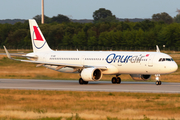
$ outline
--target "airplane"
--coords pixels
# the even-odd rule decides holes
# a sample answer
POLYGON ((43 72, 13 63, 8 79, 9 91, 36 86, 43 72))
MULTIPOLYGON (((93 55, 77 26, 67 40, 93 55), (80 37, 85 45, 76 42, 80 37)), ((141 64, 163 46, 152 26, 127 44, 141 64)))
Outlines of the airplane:
POLYGON ((4 47, 6 53, 8 58, 24 62, 35 63, 37 67, 42 66, 59 72, 72 73, 79 73, 81 77, 79 80, 79 84, 88 84, 89 81, 100 81, 103 75, 115 75, 115 77, 112 77, 111 82, 114 84, 121 84, 121 79, 118 75, 124 74, 128 74, 135 80, 148 80, 153 75, 155 75, 156 85, 161 85, 161 82, 159 78, 161 74, 169 74, 175 72, 178 68, 176 62, 168 55, 159 51, 158 45, 156 52, 145 52, 113 51, 59 51, 55 51, 50 48, 39 27, 37 23, 34 19, 29 19, 29 24, 32 44, 33 48, 33 52, 25 55, 21 56, 27 58, 27 60, 22 59, 18 59, 12 58, 5 46, 4 47))

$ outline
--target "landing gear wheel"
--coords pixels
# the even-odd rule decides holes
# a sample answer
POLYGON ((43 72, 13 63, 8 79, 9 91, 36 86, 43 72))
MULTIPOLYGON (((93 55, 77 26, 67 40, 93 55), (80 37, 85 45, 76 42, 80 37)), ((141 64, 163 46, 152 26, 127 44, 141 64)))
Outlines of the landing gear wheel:
POLYGON ((84 81, 84 84, 88 84, 88 81, 84 81))
POLYGON ((157 85, 161 85, 161 81, 159 81, 160 74, 155 74, 156 84, 157 85))
POLYGON ((159 85, 161 85, 161 81, 159 81, 159 85))
POLYGON ((161 85, 161 81, 156 81, 156 85, 161 85))
POLYGON ((81 77, 79 80, 79 84, 82 84, 80 85, 84 84, 88 84, 88 81, 84 81, 81 77))
POLYGON ((159 85, 159 81, 156 81, 156 85, 159 85))
POLYGON ((113 84, 117 84, 115 83, 120 84, 121 82, 121 78, 119 77, 113 77, 111 81, 112 81, 113 84))
POLYGON ((116 80, 117 84, 120 84, 121 82, 121 78, 119 76, 116 80))
POLYGON ((113 84, 117 83, 117 81, 116 77, 113 77, 111 81, 112 81, 113 84))
POLYGON ((84 81, 81 77, 79 80, 79 84, 84 84, 84 81))

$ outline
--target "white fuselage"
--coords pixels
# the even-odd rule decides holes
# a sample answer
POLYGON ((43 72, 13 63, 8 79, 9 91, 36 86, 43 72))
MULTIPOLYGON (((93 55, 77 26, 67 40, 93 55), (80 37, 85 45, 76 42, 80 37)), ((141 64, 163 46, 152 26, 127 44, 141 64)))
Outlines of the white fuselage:
MULTIPOLYGON (((107 51, 52 51, 50 52, 46 52, 44 53, 40 52, 34 53, 30 53, 32 56, 32 54, 38 56, 38 57, 37 61, 52 62, 58 63, 75 64, 79 64, 85 66, 106 66, 107 68, 108 69, 102 71, 104 75, 105 74, 117 74, 115 75, 122 74, 143 74, 147 75, 156 74, 168 74, 176 71, 178 67, 177 66, 177 65, 172 59, 169 55, 163 53, 157 52, 129 52, 111 51, 105 52, 107 51), (158 61, 161 59, 166 59, 162 61, 158 61)), ((57 69, 57 71, 62 72, 78 72, 77 68, 76 70, 71 67, 66 67, 66 66, 59 69, 57 69)), ((49 65, 45 65, 45 67, 47 67, 51 69, 56 70, 57 66, 49 65)))

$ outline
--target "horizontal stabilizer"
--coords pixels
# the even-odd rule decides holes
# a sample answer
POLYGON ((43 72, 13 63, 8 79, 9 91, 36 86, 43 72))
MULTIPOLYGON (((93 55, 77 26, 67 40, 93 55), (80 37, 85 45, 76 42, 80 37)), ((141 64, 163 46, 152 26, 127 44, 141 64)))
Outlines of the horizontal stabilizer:
POLYGON ((21 61, 21 59, 15 59, 10 56, 13 56, 26 58, 30 58, 37 59, 39 57, 35 56, 31 56, 23 55, 11 54, 9 53, 5 46, 3 46, 5 51, 8 58, 14 60, 21 61))
POLYGON ((39 57, 35 56, 31 56, 23 55, 19 55, 11 54, 11 56, 21 57, 28 58, 32 58, 37 59, 39 57))

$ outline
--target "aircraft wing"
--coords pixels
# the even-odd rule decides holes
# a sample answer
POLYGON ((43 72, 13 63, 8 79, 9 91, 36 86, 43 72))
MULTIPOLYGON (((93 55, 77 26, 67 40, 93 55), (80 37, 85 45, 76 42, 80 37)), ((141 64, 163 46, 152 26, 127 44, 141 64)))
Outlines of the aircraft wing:
POLYGON ((107 67, 105 66, 92 66, 86 65, 76 64, 62 63, 48 62, 38 61, 24 60, 20 60, 18 61, 27 62, 33 63, 40 64, 36 66, 49 65, 60 66, 67 67, 80 68, 89 68, 93 67, 101 69, 107 69, 107 67))
MULTIPOLYGON (((93 67, 101 69, 107 69, 107 67, 105 66, 101 66, 97 65, 93 66, 86 65, 76 64, 62 63, 49 62, 39 61, 25 60, 20 59, 16 59, 12 58, 8 51, 7 50, 5 46, 4 47, 4 48, 8 58, 14 60, 24 62, 34 63, 38 64, 37 67, 45 65, 61 66, 65 67, 80 68, 89 68, 93 67)), ((34 58, 38 58, 36 56, 32 57, 34 56, 21 56, 17 55, 16 56, 21 57, 25 57, 28 58, 26 57, 34 58)))
POLYGON ((24 60, 18 60, 22 62, 27 62, 31 63, 42 64, 39 66, 44 65, 51 65, 58 66, 71 67, 82 68, 83 66, 84 65, 72 64, 60 63, 50 62, 38 61, 24 60))

